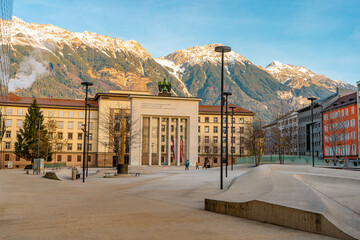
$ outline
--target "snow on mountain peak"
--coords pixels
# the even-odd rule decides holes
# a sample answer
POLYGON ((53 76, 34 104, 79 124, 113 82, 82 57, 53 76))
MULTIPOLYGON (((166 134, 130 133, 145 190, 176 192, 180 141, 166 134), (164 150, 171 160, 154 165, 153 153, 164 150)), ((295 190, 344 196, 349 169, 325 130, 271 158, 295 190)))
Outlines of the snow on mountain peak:
POLYGON ((48 24, 27 23, 21 19, 14 16, 13 18, 12 31, 12 45, 30 45, 35 48, 40 48, 52 52, 57 48, 61 48, 65 45, 76 48, 82 44, 84 44, 88 46, 99 50, 107 55, 109 54, 115 55, 115 51, 130 51, 145 59, 153 57, 135 40, 124 41, 120 39, 101 35, 87 31, 81 33, 75 32, 70 32, 65 29, 48 24))

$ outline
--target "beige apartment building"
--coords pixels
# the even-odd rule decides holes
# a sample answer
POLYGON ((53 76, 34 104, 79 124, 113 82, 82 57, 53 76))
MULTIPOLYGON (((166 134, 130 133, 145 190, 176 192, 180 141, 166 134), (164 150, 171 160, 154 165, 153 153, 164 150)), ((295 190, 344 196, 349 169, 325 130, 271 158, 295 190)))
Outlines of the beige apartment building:
MULTIPOLYGON (((52 163, 66 163, 67 166, 78 166, 82 164, 83 143, 84 133, 82 129, 84 122, 84 109, 85 101, 81 100, 53 99, 41 98, 37 98, 37 102, 40 107, 44 117, 45 124, 50 120, 55 121, 57 126, 56 135, 52 137, 57 139, 57 146, 54 150, 53 159, 52 163)), ((5 124, 6 128, 0 148, 1 152, 0 168, 7 167, 9 161, 13 163, 13 168, 23 167, 31 163, 30 162, 18 157, 14 154, 14 148, 16 140, 16 136, 23 124, 28 108, 34 99, 30 97, 22 97, 11 93, 4 99, 3 112, 5 112, 5 124)), ((90 117, 89 146, 88 165, 92 166, 96 165, 97 145, 98 113, 98 105, 96 101, 89 101, 88 104, 91 104, 90 117)))
MULTIPOLYGON (((200 98, 152 95, 146 92, 111 90, 109 93, 99 93, 87 103, 91 104, 90 118, 89 151, 88 162, 89 166, 107 167, 114 166, 116 159, 127 162, 131 165, 183 165, 187 159, 193 166, 197 161, 202 165, 205 159, 210 162, 211 166, 218 166, 220 153, 220 106, 199 106, 200 98), (124 146, 123 159, 118 159, 119 153, 118 145, 124 146), (121 138, 120 130, 126 128, 127 133, 121 138)), ((82 166, 84 132, 82 130, 84 122, 84 100, 76 100, 36 98, 45 119, 44 123, 55 120, 57 127, 56 132, 53 137, 57 140, 53 153, 52 163, 62 163, 68 166, 82 166)), ((34 99, 30 97, 21 97, 10 93, 4 100, 5 121, 6 129, 1 145, 0 168, 6 168, 11 161, 14 168, 24 167, 31 162, 17 157, 14 153, 14 148, 16 137, 23 123, 27 109, 34 99)), ((229 164, 232 150, 235 158, 248 153, 243 146, 246 123, 252 123, 255 113, 231 104, 228 108, 231 113, 230 106, 234 107, 233 128, 231 128, 231 114, 229 114, 229 164), (233 141, 233 147, 231 150, 231 141, 233 141), (230 136, 233 131, 233 138, 230 136)))
MULTIPOLYGON (((204 162, 205 161, 209 162, 211 167, 220 165, 220 144, 221 138, 220 134, 221 122, 221 107, 219 106, 199 105, 198 130, 198 151, 199 155, 198 160, 200 166, 203 166, 204 162)), ((228 126, 229 130, 228 135, 228 164, 231 165, 231 151, 234 158, 247 155, 248 153, 245 147, 244 141, 245 139, 246 126, 253 123, 253 118, 255 114, 253 112, 232 104, 228 104, 228 126), (232 118, 232 110, 230 107, 234 107, 234 114, 232 118)), ((223 146, 224 158, 225 160, 226 148, 226 135, 224 134, 222 141, 223 141, 223 146)), ((226 133, 226 123, 225 106, 224 109, 224 125, 223 123, 224 131, 226 133)))

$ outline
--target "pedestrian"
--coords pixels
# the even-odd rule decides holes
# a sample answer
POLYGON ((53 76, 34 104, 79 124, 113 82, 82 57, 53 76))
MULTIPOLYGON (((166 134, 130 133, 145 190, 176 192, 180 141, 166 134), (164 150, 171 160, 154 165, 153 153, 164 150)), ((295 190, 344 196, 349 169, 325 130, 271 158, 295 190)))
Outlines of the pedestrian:
POLYGON ((189 170, 189 160, 186 160, 185 165, 185 170, 189 170))
POLYGON ((199 164, 200 163, 196 162, 196 170, 200 169, 199 168, 199 164))
POLYGON ((205 160, 204 159, 203 170, 205 167, 205 171, 207 166, 207 161, 205 160))

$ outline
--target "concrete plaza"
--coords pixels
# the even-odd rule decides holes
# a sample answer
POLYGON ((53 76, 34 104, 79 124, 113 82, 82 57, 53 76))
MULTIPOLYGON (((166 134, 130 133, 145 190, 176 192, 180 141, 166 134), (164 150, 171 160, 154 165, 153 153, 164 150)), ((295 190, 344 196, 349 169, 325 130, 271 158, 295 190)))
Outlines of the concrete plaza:
MULTIPOLYGON (((225 192, 232 180, 251 169, 247 166, 236 167, 233 172, 229 171, 229 177, 225 178, 224 191, 219 191, 219 168, 184 171, 183 167, 153 167, 131 167, 130 171, 138 171, 142 173, 139 177, 117 178, 103 178, 103 171, 90 175, 85 184, 80 180, 70 181, 70 170, 63 170, 59 174, 63 181, 46 179, 38 175, 27 175, 24 170, 17 169, 0 171, 0 239, 218 239, 332 239, 332 238, 292 229, 211 212, 204 210, 204 199, 213 197, 225 192)), ((91 169, 89 173, 95 173, 95 169, 91 169)))

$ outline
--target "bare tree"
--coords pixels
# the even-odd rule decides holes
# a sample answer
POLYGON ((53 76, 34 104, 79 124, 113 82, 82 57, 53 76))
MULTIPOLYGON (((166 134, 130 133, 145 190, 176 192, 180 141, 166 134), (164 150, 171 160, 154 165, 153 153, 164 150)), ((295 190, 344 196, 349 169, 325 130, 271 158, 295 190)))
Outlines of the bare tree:
POLYGON ((263 124, 261 119, 258 119, 253 122, 249 122, 245 123, 246 127, 245 128, 245 139, 244 144, 247 149, 248 149, 249 153, 255 157, 255 165, 258 166, 261 164, 262 154, 263 156, 264 142, 264 135, 263 124))
POLYGON ((119 106, 115 106, 110 108, 105 109, 105 111, 99 119, 99 129, 105 133, 105 135, 109 137, 98 141, 102 144, 108 146, 108 150, 112 150, 115 154, 116 158, 116 168, 121 164, 128 163, 126 158, 130 157, 129 156, 130 146, 131 146, 135 136, 141 133, 140 129, 132 135, 130 133, 130 127, 134 124, 133 120, 130 115, 130 109, 119 106))
POLYGON ((57 152, 62 151, 64 147, 68 142, 68 139, 64 137, 63 132, 59 131, 58 124, 59 123, 55 120, 51 118, 49 118, 47 122, 45 124, 49 138, 50 147, 52 152, 54 155, 54 168, 55 166, 56 160, 56 156, 57 152))
POLYGON ((206 158, 211 165, 213 165, 215 157, 217 159, 220 150, 219 147, 219 141, 218 136, 215 136, 217 140, 214 143, 214 139, 210 139, 210 136, 202 136, 201 135, 199 144, 200 154, 202 155, 206 158))

